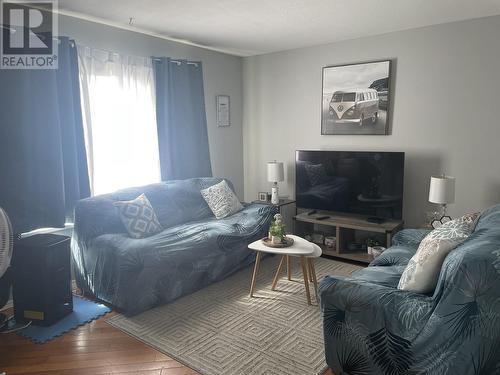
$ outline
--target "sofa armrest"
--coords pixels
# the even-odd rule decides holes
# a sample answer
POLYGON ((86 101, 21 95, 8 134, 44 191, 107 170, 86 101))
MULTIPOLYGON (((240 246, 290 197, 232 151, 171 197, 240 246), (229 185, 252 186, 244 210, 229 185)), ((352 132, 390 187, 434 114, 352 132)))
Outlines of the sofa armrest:
POLYGON ((392 246, 399 245, 403 245, 418 246, 420 243, 431 231, 430 229, 403 229, 394 235, 392 242, 392 246))
POLYGON ((329 276, 322 280, 319 290, 321 307, 325 324, 325 335, 329 334, 327 327, 341 324, 348 324, 353 320, 369 328, 365 333, 368 335, 375 329, 388 325, 395 325, 394 330, 403 336, 409 337, 415 335, 430 315, 434 304, 432 297, 425 295, 398 289, 355 279, 329 276))
POLYGON ((99 196, 81 200, 76 204, 75 211, 74 234, 79 241, 86 242, 103 234, 118 233, 127 232, 114 205, 115 200, 111 199, 106 196, 99 196))
POLYGON ((389 313, 393 313, 393 307, 411 299, 415 299, 430 307, 429 303, 433 300, 429 296, 407 291, 400 290, 395 288, 356 279, 347 277, 331 276, 327 276, 321 282, 319 288, 319 294, 322 309, 333 307, 343 309, 350 312, 358 312, 362 310, 385 310, 389 313))

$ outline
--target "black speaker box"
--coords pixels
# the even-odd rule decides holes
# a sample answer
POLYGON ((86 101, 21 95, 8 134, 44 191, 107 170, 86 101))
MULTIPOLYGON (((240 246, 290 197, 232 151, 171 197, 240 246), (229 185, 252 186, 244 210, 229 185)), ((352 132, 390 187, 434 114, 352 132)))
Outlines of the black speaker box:
POLYGON ((46 326, 51 325, 73 311, 73 303, 71 286, 70 237, 51 234, 38 234, 21 239, 15 242, 14 247, 12 264, 13 284, 13 294, 15 318, 17 322, 32 321, 32 324, 46 326))

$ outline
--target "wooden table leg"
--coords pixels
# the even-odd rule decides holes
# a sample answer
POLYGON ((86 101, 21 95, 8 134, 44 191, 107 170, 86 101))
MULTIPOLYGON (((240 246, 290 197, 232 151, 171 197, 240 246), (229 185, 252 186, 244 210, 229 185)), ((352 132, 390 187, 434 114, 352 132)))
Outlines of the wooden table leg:
POLYGON ((288 280, 291 281, 291 257, 288 255, 286 255, 287 271, 288 280))
POLYGON ((279 279, 281 271, 281 269, 285 260, 286 255, 282 255, 281 258, 280 262, 277 269, 275 276, 273 280, 272 287, 272 288, 270 289, 275 290, 275 288, 279 279))
POLYGON ((318 288, 317 277, 314 264, 314 259, 312 258, 308 258, 309 268, 311 275, 312 281, 314 285, 315 291, 316 299, 318 302, 318 288))
POLYGON ((311 263, 310 258, 306 258, 306 265, 308 269, 309 280, 312 284, 313 282, 312 274, 311 263))
POLYGON ((257 251, 256 258, 254 266, 253 274, 251 284, 250 293, 250 297, 253 297, 256 281, 257 276, 260 263, 261 256, 261 252, 259 251, 257 251))
POLYGON ((308 305, 311 305, 311 298, 310 294, 308 276, 307 265, 307 261, 305 257, 303 256, 301 256, 301 261, 303 276, 306 293, 306 294, 308 305))

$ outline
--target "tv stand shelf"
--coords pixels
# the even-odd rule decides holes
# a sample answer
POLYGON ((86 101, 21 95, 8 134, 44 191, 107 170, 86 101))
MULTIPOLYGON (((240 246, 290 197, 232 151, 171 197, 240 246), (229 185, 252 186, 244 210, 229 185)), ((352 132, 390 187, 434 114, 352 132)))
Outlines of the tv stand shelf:
POLYGON ((294 218, 296 222, 296 231, 302 236, 306 230, 301 230, 301 224, 308 224, 335 227, 336 245, 335 251, 323 245, 321 246, 324 254, 330 256, 366 263, 370 263, 374 258, 365 251, 348 251, 348 244, 353 241, 355 230, 385 234, 386 243, 386 247, 391 246, 393 235, 397 233, 403 226, 404 222, 400 220, 388 219, 381 223, 375 223, 367 221, 369 216, 336 213, 325 211, 318 211, 317 213, 310 215, 303 213, 296 215, 294 218), (327 219, 319 220, 317 218, 323 216, 330 216, 327 219))

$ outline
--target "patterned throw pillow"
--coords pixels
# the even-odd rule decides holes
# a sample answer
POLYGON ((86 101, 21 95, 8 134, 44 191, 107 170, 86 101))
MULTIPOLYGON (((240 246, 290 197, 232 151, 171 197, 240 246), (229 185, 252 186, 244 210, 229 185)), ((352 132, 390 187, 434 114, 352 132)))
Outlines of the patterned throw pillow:
POLYGON ((142 238, 147 237, 162 231, 162 228, 154 211, 154 210, 145 194, 142 194, 134 200, 128 201, 123 201, 115 202, 114 204, 119 210, 121 219, 131 238, 142 238))
POLYGON ((323 164, 306 164, 305 167, 306 172, 308 176, 311 186, 314 186, 322 184, 328 181, 328 178, 325 167, 323 164))
POLYGON ((464 216, 448 222, 430 232, 421 242, 417 251, 409 262, 402 275, 398 285, 398 289, 420 293, 427 293, 431 292, 435 289, 444 260, 449 253, 467 239, 474 229, 478 213, 464 215, 464 216))
POLYGON ((209 187, 207 189, 201 190, 201 194, 214 214, 217 219, 220 219, 231 215, 243 209, 243 207, 236 196, 228 185, 225 180, 224 180, 219 183, 209 187))

